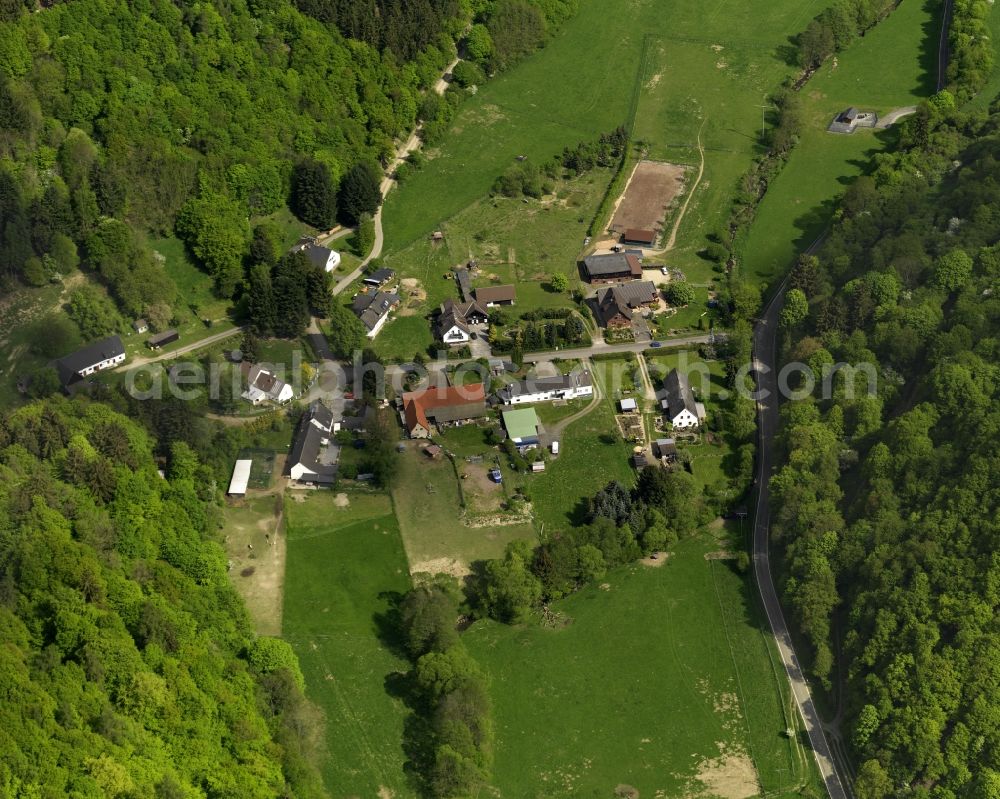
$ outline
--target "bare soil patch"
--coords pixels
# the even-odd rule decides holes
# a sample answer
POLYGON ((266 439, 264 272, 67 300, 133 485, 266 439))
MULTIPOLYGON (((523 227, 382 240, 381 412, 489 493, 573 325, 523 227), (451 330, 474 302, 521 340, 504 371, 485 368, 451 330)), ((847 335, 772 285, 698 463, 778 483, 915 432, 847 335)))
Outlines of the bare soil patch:
POLYGON ((686 167, 670 163, 643 160, 637 164, 616 207, 610 229, 618 234, 631 228, 659 231, 672 204, 683 191, 686 167))
POLYGON ((440 574, 446 574, 460 580, 469 575, 471 571, 468 565, 453 558, 446 558, 446 557, 415 563, 411 568, 411 574, 415 574, 424 573, 433 575, 440 574))
POLYGON ((760 788, 756 771, 752 762, 746 754, 724 754, 717 758, 703 761, 699 766, 696 778, 704 787, 703 795, 728 799, 747 799, 759 795, 760 788))
POLYGON ((350 502, 347 493, 338 493, 334 499, 334 504, 338 507, 345 507, 349 506, 350 502))
POLYGON ((252 522, 247 521, 244 514, 239 522, 231 520, 227 525, 225 544, 231 580, 245 602, 256 631, 261 635, 276 636, 281 635, 286 555, 286 539, 282 517, 268 512, 252 522))
POLYGON ((487 512, 495 512, 500 510, 504 495, 501 486, 490 480, 486 465, 481 464, 458 463, 458 468, 463 492, 467 500, 467 504, 472 506, 477 513, 487 512))
POLYGON ((419 314, 420 311, 427 299, 427 293, 417 278, 405 278, 401 280, 402 292, 406 298, 403 306, 397 313, 398 316, 411 316, 419 314))

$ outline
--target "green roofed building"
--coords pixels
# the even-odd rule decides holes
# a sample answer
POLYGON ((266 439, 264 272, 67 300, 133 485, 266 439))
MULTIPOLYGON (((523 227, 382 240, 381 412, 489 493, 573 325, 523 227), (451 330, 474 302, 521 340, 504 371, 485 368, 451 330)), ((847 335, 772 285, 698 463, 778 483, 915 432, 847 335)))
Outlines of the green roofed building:
POLYGON ((519 447, 528 447, 538 445, 539 420, 534 408, 519 408, 521 409, 503 410, 502 415, 503 423, 510 439, 519 447))

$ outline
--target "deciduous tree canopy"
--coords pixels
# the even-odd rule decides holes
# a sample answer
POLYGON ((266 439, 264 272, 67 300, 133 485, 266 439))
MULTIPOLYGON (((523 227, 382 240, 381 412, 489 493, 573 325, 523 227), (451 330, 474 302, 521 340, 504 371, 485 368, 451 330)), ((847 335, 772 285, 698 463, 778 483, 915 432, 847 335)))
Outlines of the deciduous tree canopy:
POLYGON ((812 646, 811 669, 820 679, 832 682, 836 640, 842 641, 847 715, 859 770, 854 792, 865 799, 882 799, 901 790, 944 797, 992 796, 1000 761, 1000 703, 995 683, 1000 650, 995 621, 1000 602, 1000 525, 1000 458, 997 453, 1000 388, 1000 296, 995 295, 1000 269, 1000 217, 992 211, 1000 202, 1000 146, 996 137, 1000 114, 955 112, 953 103, 935 98, 903 127, 903 148, 881 160, 872 178, 847 195, 842 216, 812 264, 800 265, 795 278, 810 314, 797 322, 812 341, 809 362, 846 362, 858 371, 837 373, 830 398, 790 403, 783 408, 786 463, 772 480, 774 533, 785 550, 785 595, 799 630, 812 646), (865 391, 871 373, 877 377, 874 397, 865 391), (840 636, 832 636, 833 620, 839 619, 840 636))
POLYGON ((311 759, 320 722, 301 692, 302 679, 295 657, 282 641, 255 638, 243 607, 227 578, 224 551, 214 540, 219 510, 212 476, 184 444, 173 445, 166 479, 159 478, 150 440, 134 423, 102 406, 58 399, 27 406, 0 421, 0 628, 4 629, 0 657, 4 702, 0 704, 0 784, 10 796, 138 796, 319 797, 325 794, 311 759))

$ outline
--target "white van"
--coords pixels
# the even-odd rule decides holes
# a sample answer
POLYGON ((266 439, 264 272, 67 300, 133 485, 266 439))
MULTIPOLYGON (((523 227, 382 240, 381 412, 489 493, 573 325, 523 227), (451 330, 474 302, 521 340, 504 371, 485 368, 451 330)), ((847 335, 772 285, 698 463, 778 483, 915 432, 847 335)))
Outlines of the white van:
POLYGON ((553 455, 559 455, 559 441, 553 441, 551 444, 551 451, 553 455))

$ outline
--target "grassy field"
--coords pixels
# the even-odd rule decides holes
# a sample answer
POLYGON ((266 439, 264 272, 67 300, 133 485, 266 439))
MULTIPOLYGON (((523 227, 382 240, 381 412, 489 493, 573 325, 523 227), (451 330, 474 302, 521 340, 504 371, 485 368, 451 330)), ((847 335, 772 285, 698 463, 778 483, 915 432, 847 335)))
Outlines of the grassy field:
MULTIPOLYGON (((634 480, 634 473, 628 463, 630 449, 618 434, 613 415, 613 401, 605 395, 605 399, 590 413, 569 425, 560 436, 560 455, 547 463, 546 471, 540 474, 526 476, 525 481, 531 497, 537 522, 544 537, 583 522, 585 500, 614 479, 630 486, 634 480)), ((601 364, 595 366, 595 377, 606 385, 601 364)))
MULTIPOLYGON (((676 3, 583 0, 577 13, 545 48, 486 85, 463 106, 449 134, 428 152, 430 162, 389 197, 386 207, 386 232, 389 249, 395 253, 442 225, 486 193, 497 176, 520 154, 541 161, 582 140, 588 140, 630 120, 646 34, 667 39, 664 56, 683 71, 673 77, 677 92, 654 107, 640 102, 636 133, 661 147, 677 143, 692 163, 694 139, 689 124, 680 142, 661 129, 657 117, 700 113, 716 121, 720 130, 734 128, 739 164, 727 165, 726 174, 736 177, 748 161, 758 113, 757 98, 789 71, 787 38, 803 29, 810 18, 825 7, 825 0, 777 0, 766 7, 716 0, 707 6, 676 3), (715 45, 732 48, 731 66, 717 70, 715 45), (707 75, 691 72, 704 62, 708 64, 707 75), (552 80, 552 75, 572 76, 572 80, 552 80), (686 102, 696 94, 697 108, 686 102)), ((730 189, 721 173, 718 181, 710 180, 711 185, 730 189)))
POLYGON ((441 226, 447 238, 441 244, 422 237, 385 259, 387 264, 412 282, 409 291, 416 289, 423 301, 388 322, 375 341, 376 350, 385 357, 408 360, 418 351, 425 352, 433 340, 431 326, 425 317, 437 309, 443 300, 461 298, 451 268, 475 258, 481 268, 472 282, 473 287, 516 283, 518 296, 514 312, 529 308, 573 307, 569 292, 555 292, 548 283, 554 274, 564 274, 570 281, 571 288, 580 285, 576 263, 593 209, 599 202, 610 176, 610 171, 599 169, 573 180, 558 182, 555 195, 541 200, 485 197, 472 203, 441 226))
POLYGON ((797 255, 829 225, 838 199, 852 179, 868 170, 873 156, 895 141, 896 132, 863 130, 849 136, 826 133, 825 128, 836 113, 851 105, 883 113, 897 107, 914 105, 934 92, 940 2, 905 2, 871 32, 840 54, 835 67, 832 62, 823 66, 806 87, 803 94, 805 130, 787 165, 766 193, 745 248, 742 269, 755 282, 771 283, 786 272, 797 255))
POLYGON ((283 581, 286 567, 286 539, 279 534, 276 498, 272 495, 256 495, 226 507, 224 515, 224 541, 230 568, 231 581, 243 598, 258 633, 264 635, 281 635, 282 626, 283 581))
POLYGON ((517 628, 479 621, 463 638, 490 677, 496 731, 494 781, 501 795, 523 797, 609 797, 620 786, 633 786, 641 797, 688 796, 790 796, 802 785, 816 786, 811 757, 804 757, 796 738, 785 737, 785 729, 798 723, 772 643, 758 614, 751 583, 725 561, 707 560, 705 554, 730 548, 722 530, 679 543, 660 569, 638 564, 611 572, 601 586, 593 586, 551 607, 566 623, 548 627, 517 628))
POLYGON ((406 708, 385 689, 388 677, 409 667, 386 643, 379 623, 393 595, 404 593, 410 586, 406 557, 388 496, 362 493, 295 492, 303 501, 287 498, 288 559, 284 613, 284 637, 293 645, 305 675, 308 695, 324 709, 327 719, 327 754, 323 772, 328 791, 335 797, 392 795, 399 799, 413 795, 403 771, 404 755, 401 749, 406 708))
MULTIPOLYGON (((680 266, 692 282, 709 283, 715 276, 711 263, 698 254, 707 244, 706 235, 722 226, 728 217, 732 195, 740 178, 760 149, 761 105, 766 104, 766 96, 796 69, 779 56, 785 37, 779 34, 790 18, 796 22, 785 36, 798 32, 805 22, 796 12, 811 4, 802 4, 791 14, 792 4, 775 3, 764 17, 735 32, 719 19, 731 13, 729 6, 709 15, 705 29, 695 37, 669 34, 650 38, 634 137, 649 144, 649 158, 690 165, 684 199, 694 190, 674 247, 666 257, 671 266, 680 266), (697 145, 699 138, 704 149, 704 172, 697 188, 693 188, 701 158, 697 145)), ((672 229, 672 217, 666 229, 672 229)))
POLYGON ((503 504, 508 501, 512 473, 501 463, 506 478, 502 486, 493 484, 486 478, 494 453, 485 443, 483 429, 476 427, 466 427, 443 435, 437 442, 459 455, 458 474, 466 474, 465 480, 456 476, 456 467, 446 458, 430 459, 420 451, 415 442, 400 457, 400 466, 392 488, 393 502, 412 572, 465 574, 473 561, 501 556, 509 541, 519 539, 536 540, 535 531, 530 519, 504 511, 503 504), (463 460, 465 454, 481 454, 489 457, 484 463, 472 464, 463 460))

